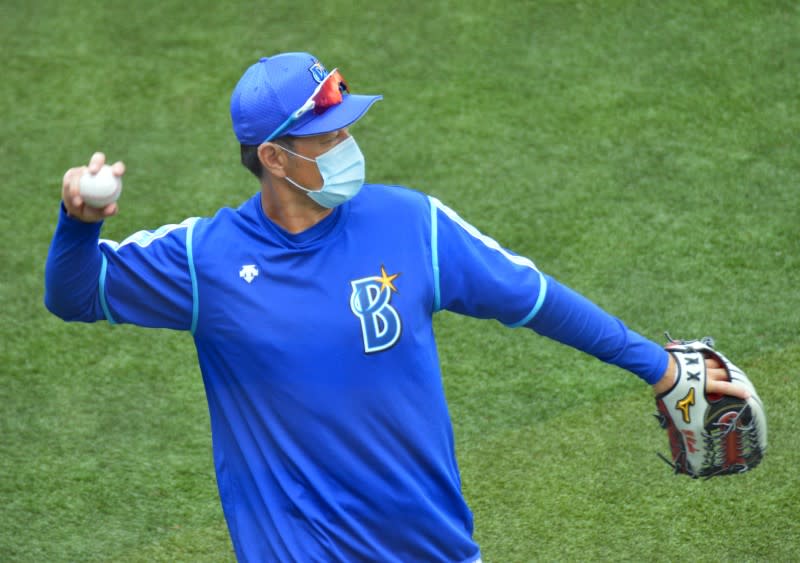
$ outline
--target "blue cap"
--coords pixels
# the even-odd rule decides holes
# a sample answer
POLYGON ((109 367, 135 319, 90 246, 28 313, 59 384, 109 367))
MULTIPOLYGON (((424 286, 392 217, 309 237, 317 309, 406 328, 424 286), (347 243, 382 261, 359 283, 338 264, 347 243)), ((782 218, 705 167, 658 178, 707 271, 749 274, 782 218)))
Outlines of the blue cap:
MULTIPOLYGON (((299 108, 305 103, 328 72, 315 57, 307 53, 286 53, 268 57, 264 57, 247 69, 236 86, 231 96, 230 111, 234 133, 241 144, 260 145, 299 108)), ((379 95, 359 95, 344 93, 342 103, 330 108, 318 115, 311 111, 304 115, 288 128, 283 134, 295 136, 307 136, 325 133, 347 127, 363 116, 373 103, 383 98, 379 95)))

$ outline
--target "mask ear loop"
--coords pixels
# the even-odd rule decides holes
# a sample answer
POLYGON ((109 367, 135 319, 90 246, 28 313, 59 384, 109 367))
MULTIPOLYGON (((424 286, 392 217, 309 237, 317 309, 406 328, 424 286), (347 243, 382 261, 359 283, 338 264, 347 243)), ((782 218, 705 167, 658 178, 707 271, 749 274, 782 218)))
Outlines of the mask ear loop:
POLYGON ((310 158, 303 155, 297 153, 278 143, 274 143, 280 147, 287 152, 293 155, 308 161, 312 162, 316 162, 316 159, 310 158))
POLYGON ((293 180, 288 176, 284 178, 291 184, 297 188, 307 193, 312 193, 319 192, 323 189, 321 188, 314 190, 305 187, 293 180))
MULTIPOLYGON (((288 182, 297 188, 307 193, 320 192, 324 186, 318 189, 314 190, 305 187, 301 185, 292 179, 288 175, 284 177, 288 182)), ((310 162, 316 162, 316 160, 297 153, 278 143, 274 144, 289 153, 302 159, 306 160, 310 162)))

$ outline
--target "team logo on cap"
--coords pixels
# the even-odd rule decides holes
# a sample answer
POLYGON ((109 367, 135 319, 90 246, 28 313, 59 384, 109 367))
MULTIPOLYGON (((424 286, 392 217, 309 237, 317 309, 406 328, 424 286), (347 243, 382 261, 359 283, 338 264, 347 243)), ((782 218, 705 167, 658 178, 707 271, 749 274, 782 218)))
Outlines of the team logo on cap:
POLYGON ((328 73, 324 66, 318 61, 314 61, 311 67, 308 69, 314 79, 317 83, 321 83, 327 75, 328 73))

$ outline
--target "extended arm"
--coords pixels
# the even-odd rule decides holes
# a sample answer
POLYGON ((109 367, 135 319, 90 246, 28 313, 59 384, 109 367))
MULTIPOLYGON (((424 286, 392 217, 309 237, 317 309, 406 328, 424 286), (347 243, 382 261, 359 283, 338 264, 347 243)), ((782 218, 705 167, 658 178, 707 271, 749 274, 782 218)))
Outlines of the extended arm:
MULTIPOLYGON (((435 267, 436 307, 482 318, 495 318, 510 326, 525 326, 540 334, 570 346, 634 373, 651 385, 656 393, 669 389, 675 380, 675 363, 671 355, 660 346, 626 327, 624 323, 581 295, 540 272, 531 261, 502 248, 497 242, 481 233, 436 199, 430 198, 435 211, 432 215, 433 247, 436 251, 435 267)), ((708 391, 739 396, 746 391, 726 381, 726 372, 717 365, 710 365, 708 391)))
POLYGON ((652 385, 658 382, 667 372, 669 361, 669 355, 663 348, 626 327, 621 321, 578 293, 548 277, 546 287, 546 296, 540 310, 526 326, 545 336, 594 356, 603 361, 620 367, 634 373, 652 385))
MULTIPOLYGON (((676 365, 674 357, 660 346, 629 329, 620 321, 578 293, 548 277, 547 296, 538 314, 526 325, 540 334, 590 354, 604 361, 635 373, 652 385, 655 394, 661 394, 673 386, 676 375, 676 365)), ((708 358, 706 362, 708 371, 707 392, 733 396, 746 399, 749 394, 746 389, 729 381, 727 372, 715 358, 708 358)))

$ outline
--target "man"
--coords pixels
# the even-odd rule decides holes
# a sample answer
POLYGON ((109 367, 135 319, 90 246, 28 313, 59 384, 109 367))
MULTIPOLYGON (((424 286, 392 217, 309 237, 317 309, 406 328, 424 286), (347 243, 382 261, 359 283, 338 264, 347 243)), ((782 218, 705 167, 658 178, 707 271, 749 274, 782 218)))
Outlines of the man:
MULTIPOLYGON (((432 314, 443 309, 531 329, 633 372, 660 391, 671 387, 675 370, 670 355, 582 297, 538 270, 532 262, 503 248, 436 199, 405 188, 364 183, 365 161, 349 129, 380 97, 351 94, 338 70, 329 72, 309 53, 288 53, 262 59, 247 69, 232 93, 230 110, 244 165, 259 179, 261 191, 237 209, 222 209, 212 218, 192 219, 134 235, 120 243, 98 239, 103 220, 117 213, 116 203, 96 210, 82 202, 77 184, 86 167, 71 168, 63 177, 61 213, 46 265, 46 307, 65 320, 120 322, 190 331, 194 338, 209 404, 219 495, 239 561, 479 561, 481 551, 472 538, 472 516, 463 499, 432 327, 432 314)), ((712 392, 742 394, 717 369, 712 392)), ((96 173, 106 158, 96 152, 87 169, 96 173)), ((116 162, 113 172, 121 177, 125 165, 116 162)))

